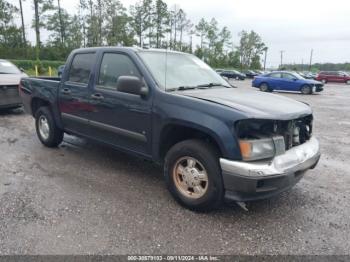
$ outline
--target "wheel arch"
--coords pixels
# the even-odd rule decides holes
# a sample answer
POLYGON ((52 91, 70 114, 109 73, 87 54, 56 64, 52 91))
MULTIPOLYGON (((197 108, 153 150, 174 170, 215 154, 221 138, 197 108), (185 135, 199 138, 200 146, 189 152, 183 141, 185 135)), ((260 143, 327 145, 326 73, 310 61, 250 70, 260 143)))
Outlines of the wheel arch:
POLYGON ((38 109, 41 107, 45 106, 49 108, 58 127, 62 128, 62 124, 61 120, 59 116, 58 108, 53 105, 49 100, 41 97, 33 97, 30 103, 30 108, 32 116, 35 117, 35 115, 38 109))
POLYGON ((172 146, 182 141, 190 139, 197 139, 205 141, 215 148, 220 156, 224 155, 225 150, 223 146, 220 142, 219 138, 208 129, 202 126, 200 127, 198 126, 188 125, 185 123, 169 123, 163 127, 160 133, 159 139, 158 150, 157 155, 160 162, 163 162, 166 154, 172 146))

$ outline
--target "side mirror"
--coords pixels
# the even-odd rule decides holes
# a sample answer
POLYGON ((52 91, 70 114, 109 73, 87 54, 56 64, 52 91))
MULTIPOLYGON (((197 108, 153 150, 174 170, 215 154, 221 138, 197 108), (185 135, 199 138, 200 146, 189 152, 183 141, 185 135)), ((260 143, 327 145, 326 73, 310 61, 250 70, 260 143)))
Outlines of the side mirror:
POLYGON ((26 71, 22 68, 19 68, 19 70, 23 73, 26 71))
POLYGON ((299 80, 297 78, 293 78, 294 82, 295 81, 299 80))
POLYGON ((117 91, 127 93, 137 95, 141 95, 139 96, 144 97, 148 95, 148 87, 144 86, 144 84, 138 77, 132 76, 120 76, 117 81, 117 91))

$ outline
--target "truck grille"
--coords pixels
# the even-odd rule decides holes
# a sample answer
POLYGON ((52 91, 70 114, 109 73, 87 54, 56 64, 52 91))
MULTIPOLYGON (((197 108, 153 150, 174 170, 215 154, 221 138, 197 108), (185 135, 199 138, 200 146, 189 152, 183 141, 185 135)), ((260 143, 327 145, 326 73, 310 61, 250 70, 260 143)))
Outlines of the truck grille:
POLYGON ((304 143, 310 139, 312 134, 312 129, 313 115, 307 115, 307 116, 291 120, 271 120, 251 119, 243 120, 239 121, 236 127, 238 138, 243 139, 256 139, 277 136, 283 136, 285 143, 285 149, 287 150, 293 147, 304 143))

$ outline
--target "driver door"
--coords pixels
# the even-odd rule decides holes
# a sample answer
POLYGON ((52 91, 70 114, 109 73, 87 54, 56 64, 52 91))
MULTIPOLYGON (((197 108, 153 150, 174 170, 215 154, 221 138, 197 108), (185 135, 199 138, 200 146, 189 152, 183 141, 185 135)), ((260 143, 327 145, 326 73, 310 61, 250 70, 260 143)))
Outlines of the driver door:
POLYGON ((286 73, 282 73, 282 77, 283 81, 281 88, 282 89, 288 91, 299 91, 299 86, 298 79, 294 76, 292 74, 286 73))
POLYGON ((93 86, 90 101, 95 110, 89 114, 90 124, 95 136, 104 142, 126 150, 148 156, 151 155, 151 119, 151 107, 152 103, 150 93, 145 98, 138 95, 121 92, 117 91, 117 81, 120 76, 135 76, 142 79, 142 75, 133 61, 127 54, 120 52, 103 52, 100 62, 100 66, 97 71, 97 76, 93 86))

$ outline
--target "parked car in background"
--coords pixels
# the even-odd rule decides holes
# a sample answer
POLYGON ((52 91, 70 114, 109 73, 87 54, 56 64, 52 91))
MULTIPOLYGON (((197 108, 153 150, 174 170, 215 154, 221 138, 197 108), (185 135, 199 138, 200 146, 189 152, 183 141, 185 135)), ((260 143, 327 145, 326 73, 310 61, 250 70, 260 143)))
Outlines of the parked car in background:
POLYGON ((315 79, 316 75, 316 74, 309 72, 306 71, 302 72, 295 72, 297 73, 303 77, 303 78, 308 79, 315 79))
POLYGON ((261 75, 266 73, 268 73, 261 70, 254 70, 254 73, 255 71, 257 75, 261 75))
POLYGON ((69 57, 61 79, 55 78, 23 78, 19 87, 25 110, 34 117, 38 138, 47 147, 57 147, 63 140, 64 132, 94 139, 121 150, 155 162, 163 166, 165 180, 170 192, 179 203, 193 210, 208 210, 218 207, 225 199, 231 201, 248 201, 270 197, 294 186, 303 176, 306 170, 314 168, 320 157, 319 143, 313 135, 312 128, 313 117, 311 108, 306 104, 284 97, 237 88, 230 87, 222 78, 200 59, 190 54, 160 50, 115 47, 111 48, 104 47, 74 50, 69 57), (168 63, 164 66, 164 57, 167 57, 168 63))
POLYGON ((229 79, 244 80, 245 80, 246 76, 245 74, 238 72, 240 71, 234 70, 225 70, 221 72, 220 75, 229 79))
POLYGON ((323 83, 314 80, 306 79, 296 73, 284 71, 278 71, 270 73, 261 76, 257 76, 252 82, 252 86, 258 88, 262 91, 267 92, 277 91, 281 90, 286 91, 295 91, 300 92, 304 94, 311 94, 315 92, 319 92, 323 91, 323 83))
POLYGON ((256 76, 259 75, 259 74, 251 70, 247 70, 242 72, 246 75, 247 78, 252 79, 256 76))
POLYGON ((324 83, 331 82, 345 83, 350 84, 350 75, 344 72, 340 71, 323 71, 319 72, 315 79, 324 83))
POLYGON ((58 75, 58 77, 62 77, 62 74, 64 70, 65 66, 66 65, 63 65, 59 66, 57 71, 58 75))
POLYGON ((16 108, 21 106, 21 100, 18 92, 18 88, 20 81, 22 77, 28 76, 10 62, 6 60, 0 59, 0 108, 4 108, 8 109, 12 108, 16 108))

